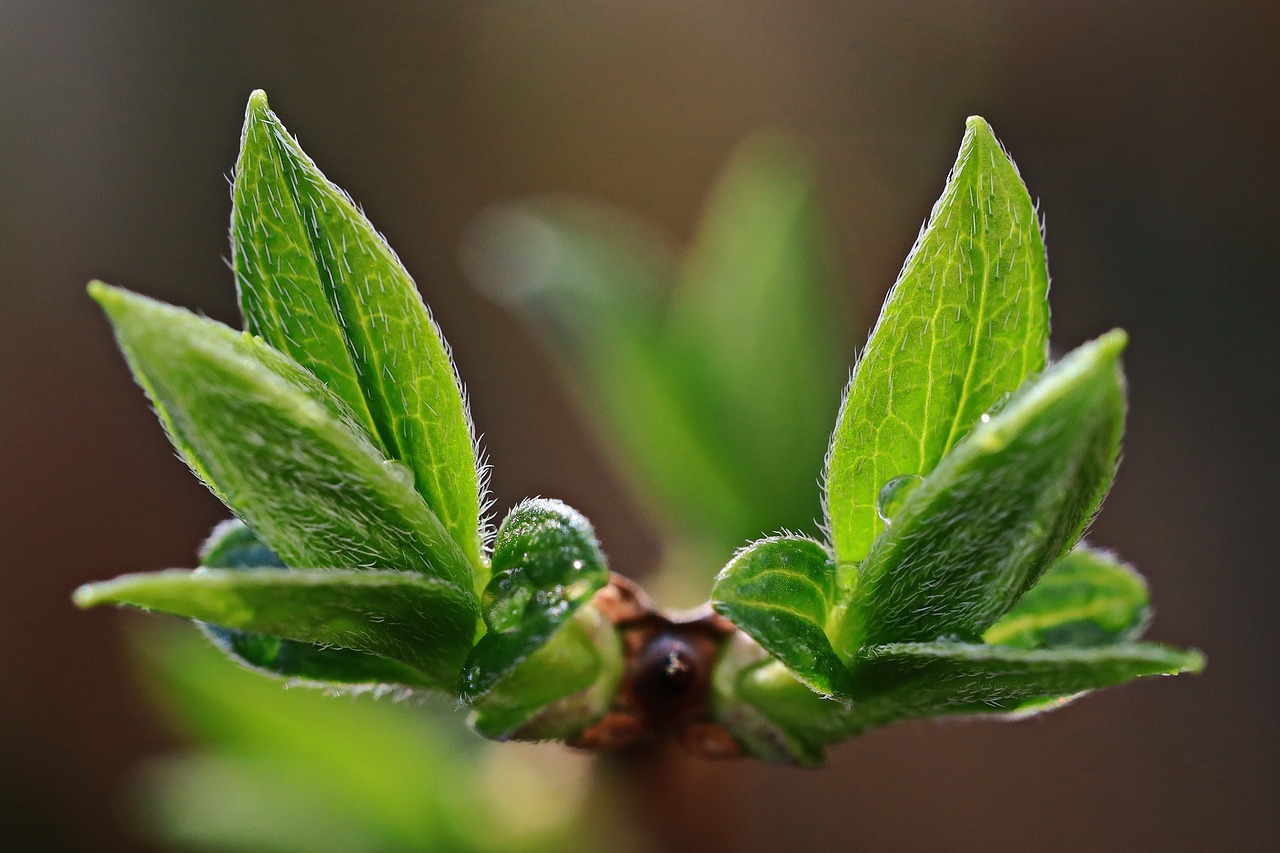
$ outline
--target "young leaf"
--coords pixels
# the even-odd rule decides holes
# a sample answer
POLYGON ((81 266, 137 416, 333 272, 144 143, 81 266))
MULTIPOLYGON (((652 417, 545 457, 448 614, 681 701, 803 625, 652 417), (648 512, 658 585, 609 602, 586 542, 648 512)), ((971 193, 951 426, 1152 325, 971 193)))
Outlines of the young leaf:
POLYGON ((1099 646, 1131 640, 1140 635, 1150 616, 1146 583, 1136 571, 1109 553, 1081 544, 1052 566, 1012 609, 984 632, 983 641, 989 644, 1026 648, 1099 646))
POLYGON ((463 668, 459 691, 465 701, 473 702, 483 697, 551 638, 608 580, 608 570, 591 525, 581 514, 559 501, 536 499, 523 502, 510 512, 498 530, 492 561, 492 575, 483 597, 484 620, 489 631, 479 640, 463 668))
POLYGON ((739 696, 765 714, 790 737, 811 748, 843 740, 876 727, 911 718, 950 714, 989 713, 1043 699, 1116 685, 1144 676, 1200 672, 1204 662, 1199 652, 1173 649, 1153 643, 1121 644, 1085 649, 1026 650, 976 644, 946 643, 890 644, 871 648, 856 674, 856 702, 844 703, 821 699, 798 681, 778 662, 746 671, 738 683, 739 696))
POLYGON ((417 686, 453 690, 461 664, 471 646, 476 614, 469 592, 445 582, 413 573, 369 570, 284 570, 271 568, 174 570, 121 576, 113 580, 81 586, 73 598, 80 607, 116 604, 163 612, 231 628, 305 642, 352 649, 403 663, 418 673, 417 686))
POLYGON ((1124 414, 1123 382, 1118 360, 1127 338, 1118 330, 1080 347, 1020 391, 1001 412, 984 421, 909 495, 863 563, 848 608, 835 627, 833 644, 846 661, 855 658, 861 646, 895 642, 927 641, 950 635, 975 639, 1006 612, 1062 553, 1076 542, 1110 484, 1115 469, 1124 414))
POLYGON ((675 291, 668 324, 671 345, 689 372, 698 415, 709 438, 726 454, 750 501, 755 528, 745 532, 752 539, 767 530, 811 528, 821 509, 813 485, 813 472, 820 467, 846 366, 835 336, 836 326, 829 285, 832 274, 814 173, 797 143, 784 135, 760 133, 741 143, 717 180, 675 291))
POLYGON ((387 455, 408 467, 415 487, 478 572, 484 568, 480 527, 481 488, 474 439, 460 384, 444 342, 415 285, 392 250, 347 195, 324 177, 268 108, 265 95, 259 90, 250 97, 235 182, 232 224, 233 262, 247 329, 308 368, 349 404, 387 455))
POLYGON ((828 523, 838 560, 845 565, 862 561, 883 524, 876 508, 882 487, 897 477, 927 475, 992 406, 1045 366, 1048 336, 1047 267, 1035 209, 1017 171, 983 119, 972 116, 945 189, 906 262, 854 371, 832 437, 825 479, 828 523))
MULTIPOLYGON (((423 680, 420 673, 400 662, 347 648, 303 642, 200 622, 202 630, 218 648, 242 664, 269 674, 318 683, 365 685, 398 684, 420 687, 423 680)), ((286 569, 284 564, 242 521, 231 519, 218 525, 201 549, 201 567, 217 569, 286 569)))
POLYGON ((395 463, 389 463, 367 440, 343 422, 337 412, 345 407, 328 397, 307 372, 259 340, 178 308, 95 282, 89 291, 106 312, 133 372, 154 403, 175 445, 201 477, 291 567, 336 566, 410 570, 443 579, 469 591, 472 587, 471 565, 395 463))
POLYGON ((733 558, 717 578, 712 593, 712 606, 791 670, 800 681, 822 695, 848 697, 848 671, 834 651, 824 630, 836 597, 836 567, 829 553, 818 542, 788 535, 754 542, 733 558))
POLYGON ((534 320, 534 325, 568 361, 581 405, 606 435, 618 463, 659 518, 695 529, 730 532, 717 540, 730 549, 752 535, 750 509, 737 474, 695 414, 696 401, 685 386, 686 370, 667 345, 662 291, 675 274, 675 260, 660 238, 635 220, 603 204, 551 197, 490 209, 472 227, 463 260, 479 288, 534 320))
POLYGON ((995 646, 952 643, 904 643, 869 648, 864 664, 858 669, 856 690, 871 697, 869 702, 896 709, 901 717, 938 714, 953 709, 967 713, 975 706, 991 706, 1005 702, 1071 694, 1119 684, 1143 676, 1198 672, 1204 665, 1200 654, 1150 643, 1116 644, 1098 648, 1027 650, 995 646))

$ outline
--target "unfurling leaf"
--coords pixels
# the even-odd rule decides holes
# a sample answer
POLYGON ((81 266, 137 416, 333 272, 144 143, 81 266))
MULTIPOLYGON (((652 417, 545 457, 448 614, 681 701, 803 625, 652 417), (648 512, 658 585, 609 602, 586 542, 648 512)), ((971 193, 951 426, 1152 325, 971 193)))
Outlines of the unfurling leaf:
POLYGON ((882 487, 897 477, 927 475, 978 422, 980 416, 1045 366, 1048 341, 1047 267, 1036 211, 1018 173, 984 120, 972 117, 944 191, 907 260, 854 371, 832 438, 825 480, 827 515, 836 555, 843 565, 863 560, 884 523, 877 508, 882 487))
POLYGON ((95 282, 89 290, 106 311, 133 373, 154 403, 174 443, 192 467, 230 507, 291 567, 360 567, 411 571, 446 581, 470 592, 473 582, 471 564, 396 463, 387 461, 374 445, 340 416, 348 408, 327 394, 311 374, 258 339, 181 309, 95 282))
POLYGON ((711 595, 714 608, 759 643, 767 651, 789 668, 800 681, 822 695, 848 697, 848 673, 843 661, 834 653, 825 631, 836 597, 836 566, 830 554, 818 542, 798 537, 784 536, 754 542, 737 555, 718 576, 711 595))
POLYGON ((1141 634, 1150 616, 1147 585, 1136 571, 1109 553, 1081 544, 1052 566, 1012 609, 984 632, 983 641, 988 644, 1027 648, 1099 646, 1132 640, 1141 634))
POLYGON ((415 487, 479 575, 484 569, 480 528, 481 484, 474 439, 459 380, 442 337, 413 282, 395 254, 348 196, 325 178, 267 107, 266 96, 260 91, 250 96, 236 175, 232 223, 233 261, 246 327, 311 371, 349 405, 373 442, 391 459, 405 466, 415 487))
MULTIPOLYGON (((526 501, 514 508, 500 526, 495 542, 491 578, 485 590, 482 604, 487 632, 476 645, 463 669, 459 691, 465 701, 474 702, 490 692, 551 639, 608 580, 608 570, 591 525, 581 514, 559 501, 537 499, 526 501)), ((544 686, 567 694, 583 685, 550 683, 544 686)), ((588 684, 596 673, 588 672, 583 675, 588 684)))
POLYGON ((173 570, 121 576, 113 580, 82 586, 75 594, 75 602, 83 607, 114 604, 167 613, 230 628, 310 643, 351 649, 402 663, 412 685, 452 691, 462 662, 470 648, 476 620, 475 604, 469 593, 449 583, 411 572, 323 569, 287 570, 269 568, 173 570))
POLYGON ((973 641, 1013 606, 1049 566, 1076 542, 1110 485, 1115 469, 1124 415, 1123 381, 1118 360, 1127 340, 1122 332, 1113 332, 1079 348, 1018 392, 1003 410, 985 420, 910 493, 861 566, 851 601, 834 633, 834 646, 847 661, 857 657, 860 647, 893 642, 929 641, 948 636, 973 641))

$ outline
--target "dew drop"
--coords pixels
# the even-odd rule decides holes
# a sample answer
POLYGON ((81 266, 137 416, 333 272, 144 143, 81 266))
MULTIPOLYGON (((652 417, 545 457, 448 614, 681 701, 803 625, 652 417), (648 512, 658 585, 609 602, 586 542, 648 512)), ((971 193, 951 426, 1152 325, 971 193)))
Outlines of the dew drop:
POLYGON ((991 416, 987 413, 983 413, 980 417, 980 421, 983 423, 987 423, 991 420, 991 416))
POLYGON ((913 474, 906 474, 888 480, 880 490, 877 500, 877 514, 887 525, 901 508, 907 497, 924 479, 919 475, 913 474))
POLYGON ((399 483, 411 489, 414 487, 414 475, 411 469, 407 466, 397 461, 396 460, 383 460, 382 465, 385 471, 390 475, 399 483))

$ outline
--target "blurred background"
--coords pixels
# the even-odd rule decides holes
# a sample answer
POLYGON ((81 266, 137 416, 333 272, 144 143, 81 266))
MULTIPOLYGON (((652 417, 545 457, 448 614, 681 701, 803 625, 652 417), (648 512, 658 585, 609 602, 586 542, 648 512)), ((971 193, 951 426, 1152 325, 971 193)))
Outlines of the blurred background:
MULTIPOLYGON (((531 494, 563 498, 592 518, 616 570, 640 577, 661 559, 660 540, 530 328, 474 287, 459 256, 476 217, 492 205, 548 191, 589 194, 654 224, 677 249, 690 243, 715 176, 738 142, 759 128, 787 128, 813 157, 835 261, 838 333, 849 364, 950 168, 967 114, 984 114, 1010 150, 1047 218, 1055 344, 1062 351, 1115 325, 1129 330, 1130 415, 1124 466, 1091 538, 1133 560, 1149 578, 1157 612, 1151 638, 1204 649, 1210 664, 1204 676, 1129 685, 1024 724, 903 724, 839 747, 822 772, 669 759, 660 773, 611 770, 622 798, 583 806, 620 814, 597 849, 1133 850, 1271 849, 1280 833, 1280 620, 1276 620, 1276 467, 1275 248, 1280 237, 1280 8, 1273 3, 689 2, 142 3, 0 1, 0 748, 0 847, 16 850, 158 850, 136 821, 138 773, 182 743, 139 676, 125 615, 75 612, 68 597, 77 584, 127 571, 191 565, 197 543, 226 512, 175 459, 82 287, 94 276, 237 323, 226 239, 231 172, 247 93, 257 86, 325 172, 358 199, 413 273, 453 348, 491 464, 497 513, 531 494)), ((442 726, 464 742, 462 715, 445 711, 442 726)))

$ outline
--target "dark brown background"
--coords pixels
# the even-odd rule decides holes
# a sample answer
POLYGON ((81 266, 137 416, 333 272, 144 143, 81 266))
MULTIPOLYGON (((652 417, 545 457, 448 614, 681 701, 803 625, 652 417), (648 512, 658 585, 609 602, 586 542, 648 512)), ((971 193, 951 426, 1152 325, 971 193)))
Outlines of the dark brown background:
POLYGON ((788 125, 814 144, 864 329, 937 194, 969 112, 986 115, 1013 153, 1048 216, 1056 344, 1067 348, 1115 324, 1131 332, 1132 407, 1125 465, 1093 537, 1133 559, 1150 577, 1158 610, 1153 637, 1206 650, 1207 674, 1114 690, 1030 724, 900 726, 836 749, 830 768, 817 774, 736 764, 686 766, 691 815, 705 790, 736 815, 725 848, 844 850, 1239 850, 1273 848, 1280 826, 1275 486, 1278 80, 1276 4, 1066 3, 645 2, 227 3, 10 2, 0 4, 0 760, 0 848, 28 850, 140 849, 118 816, 122 778, 137 760, 170 744, 130 679, 116 614, 74 612, 67 597, 77 583, 130 570, 189 564, 196 541, 225 513, 174 458, 82 288, 94 276, 234 320, 227 250, 228 184, 246 94, 258 85, 328 174, 355 194, 414 272, 452 343, 494 466, 498 510, 529 493, 563 497, 589 513, 618 566, 639 571, 656 548, 567 406, 544 357, 512 320, 467 287, 455 251, 464 224, 487 203, 540 190, 599 193, 686 236, 710 179, 733 143, 758 125, 788 125))

